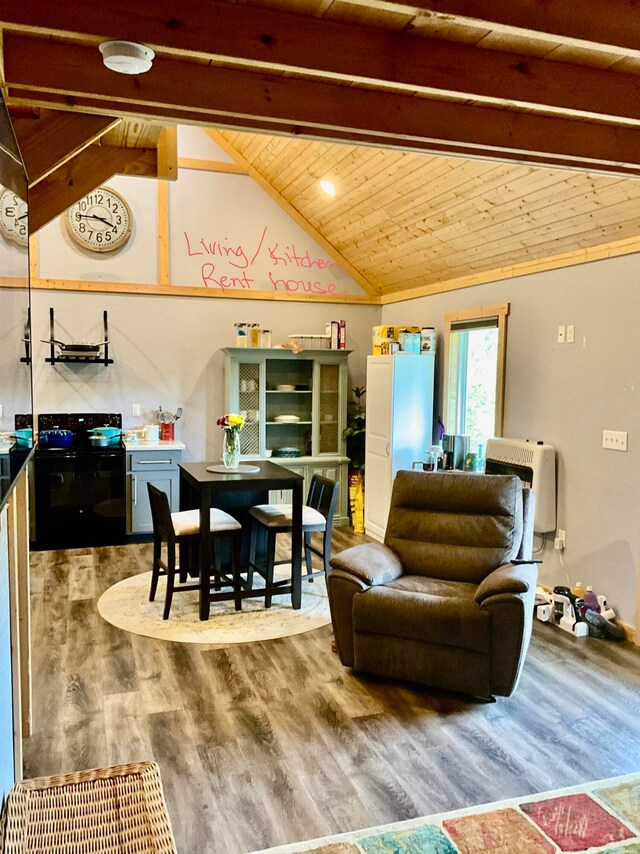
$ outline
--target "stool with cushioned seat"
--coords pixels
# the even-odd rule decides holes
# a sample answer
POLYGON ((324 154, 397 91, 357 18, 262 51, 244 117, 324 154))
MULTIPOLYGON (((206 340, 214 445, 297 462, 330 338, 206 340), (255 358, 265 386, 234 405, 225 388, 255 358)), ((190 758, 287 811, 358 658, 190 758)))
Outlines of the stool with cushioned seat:
MULTIPOLYGON (((154 601, 159 577, 165 574, 167 581, 163 619, 168 620, 174 592, 199 589, 199 584, 186 584, 188 568, 176 566, 176 545, 185 542, 190 544, 192 553, 197 552, 200 534, 199 527, 199 510, 190 510, 171 513, 167 495, 149 482, 148 489, 153 525, 153 559, 150 601, 154 601), (162 543, 167 545, 167 562, 162 560, 162 543), (176 572, 180 575, 181 586, 176 586, 175 581, 176 572)), ((235 595, 227 598, 234 598, 236 610, 241 610, 240 548, 241 544, 241 525, 233 516, 219 509, 210 508, 210 528, 214 557, 214 572, 213 577, 215 588, 219 590, 223 582, 232 584, 235 595), (224 575, 216 564, 215 551, 216 540, 221 538, 230 538, 232 558, 232 580, 224 575)), ((194 566, 199 565, 195 560, 194 566)))
MULTIPOLYGON (((310 581, 321 575, 328 579, 333 519, 338 495, 338 484, 331 480, 315 474, 312 478, 306 503, 303 507, 303 543, 307 572, 306 579, 310 581), (323 562, 323 569, 314 572, 312 565, 312 554, 319 556, 323 562), (322 547, 318 548, 312 544, 311 534, 315 532, 322 533, 322 547)), ((250 558, 248 580, 251 587, 253 571, 257 572, 264 578, 267 588, 274 584, 273 577, 275 565, 289 563, 289 560, 274 560, 277 534, 290 532, 292 524, 292 505, 286 504, 256 505, 249 510, 252 522, 250 558), (260 526, 267 534, 266 560, 264 568, 256 565, 256 530, 260 526)), ((271 607, 271 595, 266 595, 265 600, 265 607, 271 607)), ((289 584, 288 579, 281 582, 275 582, 275 586, 289 584)))

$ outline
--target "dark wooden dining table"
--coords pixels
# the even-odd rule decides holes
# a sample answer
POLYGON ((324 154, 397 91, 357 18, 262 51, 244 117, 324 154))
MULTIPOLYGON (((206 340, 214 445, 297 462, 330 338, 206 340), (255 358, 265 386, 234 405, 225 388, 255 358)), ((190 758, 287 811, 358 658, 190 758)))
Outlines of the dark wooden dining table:
MULTIPOLYGON (((292 490, 291 579, 291 584, 276 587, 242 588, 241 598, 264 596, 270 592, 275 595, 290 593, 293 609, 301 608, 301 583, 303 476, 285 467, 266 460, 257 460, 246 464, 259 468, 257 473, 210 472, 206 469, 216 464, 211 462, 180 463, 180 510, 199 508, 200 513, 199 570, 199 615, 201 620, 208 620, 211 602, 233 598, 233 594, 211 591, 211 559, 210 510, 211 506, 227 511, 242 524, 241 572, 248 568, 251 527, 249 510, 253 505, 269 503, 269 490, 292 490)), ((263 549, 258 547, 256 560, 260 560, 263 549)))

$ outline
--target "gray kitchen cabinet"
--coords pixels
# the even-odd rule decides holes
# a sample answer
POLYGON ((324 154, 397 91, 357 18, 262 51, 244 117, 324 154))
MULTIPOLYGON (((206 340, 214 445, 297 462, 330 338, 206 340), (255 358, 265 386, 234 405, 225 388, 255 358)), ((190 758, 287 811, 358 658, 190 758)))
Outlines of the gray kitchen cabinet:
POLYGON ((148 482, 167 493, 172 512, 179 510, 179 473, 178 466, 182 454, 180 450, 155 450, 151 451, 131 451, 127 453, 127 533, 132 534, 152 533, 153 527, 147 487, 148 482))
MULTIPOLYGON (((335 518, 337 523, 348 520, 348 459, 342 434, 346 426, 349 350, 304 350, 297 355, 286 349, 225 348, 226 412, 245 414, 246 422, 240 436, 242 456, 246 458, 265 458, 268 451, 294 448, 300 456, 292 457, 271 456, 272 461, 304 475, 305 496, 314 472, 339 482, 339 495, 335 518), (283 416, 295 417, 295 420, 283 420, 283 416)), ((289 492, 272 493, 270 500, 289 504, 289 492)))

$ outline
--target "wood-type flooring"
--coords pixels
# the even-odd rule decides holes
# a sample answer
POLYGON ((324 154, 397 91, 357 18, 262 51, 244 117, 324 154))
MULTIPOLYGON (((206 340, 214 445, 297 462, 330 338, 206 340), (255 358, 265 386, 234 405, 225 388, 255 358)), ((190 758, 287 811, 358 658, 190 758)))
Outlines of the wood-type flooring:
MULTIPOLYGON (((519 688, 513 697, 486 704, 416 686, 355 674, 343 668, 331 648, 331 627, 288 638, 223 648, 165 642, 129 634, 103 622, 96 609, 98 596, 118 579, 150 569, 150 544, 32 554, 32 607, 34 731, 25 742, 25 777, 57 773, 142 759, 158 761, 179 852, 183 854, 238 854, 271 846, 547 790, 640 770, 640 653, 631 644, 589 639, 577 641, 557 628, 537 623, 519 688)), ((334 553, 362 538, 340 529, 334 531, 334 553)))

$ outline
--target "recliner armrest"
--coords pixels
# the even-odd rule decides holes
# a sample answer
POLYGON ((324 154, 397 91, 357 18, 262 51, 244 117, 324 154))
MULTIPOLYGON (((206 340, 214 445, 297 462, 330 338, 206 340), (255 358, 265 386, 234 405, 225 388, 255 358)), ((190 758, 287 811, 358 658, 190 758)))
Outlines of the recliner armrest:
POLYGON ((522 594, 528 592, 537 582, 537 567, 531 563, 519 563, 517 564, 504 564, 493 571, 480 583, 475 594, 475 600, 480 606, 487 599, 492 596, 504 594, 522 594))
POLYGON ((370 586, 381 585, 392 581, 403 574, 403 567, 397 555, 390 548, 378 543, 367 543, 347 548, 331 559, 330 563, 331 567, 352 574, 360 581, 370 586))

